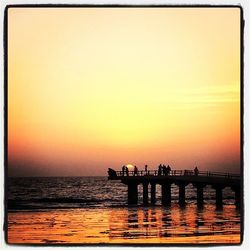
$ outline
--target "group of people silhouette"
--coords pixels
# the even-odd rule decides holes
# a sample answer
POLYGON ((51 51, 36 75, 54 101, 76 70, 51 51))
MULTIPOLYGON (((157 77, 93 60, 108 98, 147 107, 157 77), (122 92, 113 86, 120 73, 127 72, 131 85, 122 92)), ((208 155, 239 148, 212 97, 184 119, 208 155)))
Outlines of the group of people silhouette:
MULTIPOLYGON (((166 176, 171 175, 171 172, 172 170, 170 166, 166 166, 162 164, 161 163, 158 167, 158 176, 166 176)), ((127 166, 125 165, 123 166, 122 167, 122 175, 125 176, 129 176, 129 170, 127 166)), ((138 175, 138 170, 137 166, 134 166, 134 171, 133 169, 132 173, 134 176, 138 175)), ((196 165, 193 171, 194 176, 195 175, 198 176, 199 172, 199 171, 196 165)), ((144 170, 145 175, 149 175, 148 166, 149 165, 145 165, 145 172, 144 170)), ((187 172, 187 170, 186 169, 184 172, 185 176, 187 172)), ((193 172, 192 171, 188 171, 191 172, 193 172)), ((142 170, 141 172, 143 172, 142 170)))
POLYGON ((168 164, 167 168, 165 165, 160 164, 158 167, 158 175, 165 175, 163 176, 169 175, 171 171, 171 168, 168 164))
POLYGON ((126 172, 127 177, 129 175, 129 171, 127 166, 123 166, 122 169, 122 175, 124 176, 126 172))

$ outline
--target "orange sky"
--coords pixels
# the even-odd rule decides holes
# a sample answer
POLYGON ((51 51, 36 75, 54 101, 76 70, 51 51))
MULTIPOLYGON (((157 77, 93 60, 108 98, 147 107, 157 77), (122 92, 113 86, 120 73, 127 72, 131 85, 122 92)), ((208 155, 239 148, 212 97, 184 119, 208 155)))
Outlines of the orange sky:
POLYGON ((240 167, 240 8, 9 8, 8 13, 8 154, 10 175, 105 175, 108 167, 118 168, 127 163, 135 164, 141 169, 145 163, 153 170, 161 163, 170 164, 173 169, 193 168, 196 164, 202 170, 238 171, 240 167))

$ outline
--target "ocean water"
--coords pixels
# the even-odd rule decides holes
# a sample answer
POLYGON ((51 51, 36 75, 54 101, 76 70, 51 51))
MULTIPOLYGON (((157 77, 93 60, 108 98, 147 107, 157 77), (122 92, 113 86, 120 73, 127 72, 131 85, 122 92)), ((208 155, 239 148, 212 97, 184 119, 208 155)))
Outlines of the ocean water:
POLYGON ((163 244, 212 244, 220 243, 227 244, 238 244, 241 239, 241 214, 234 204, 234 192, 229 188, 223 189, 223 209, 217 210, 215 204, 215 191, 209 186, 204 189, 205 204, 203 209, 198 209, 196 205, 196 193, 191 184, 186 187, 186 199, 187 205, 183 208, 178 205, 178 187, 172 184, 172 203, 170 207, 161 207, 161 194, 160 186, 156 186, 156 202, 155 206, 150 205, 146 207, 142 205, 142 186, 139 186, 139 200, 137 206, 127 206, 127 186, 118 181, 110 181, 105 177, 39 177, 35 178, 8 178, 8 234, 7 238, 9 243, 56 244, 132 244, 163 244))
MULTIPOLYGON (((29 178, 8 178, 8 201, 9 209, 24 209, 47 208, 80 208, 84 207, 95 208, 120 207, 127 206, 127 186, 118 181, 113 181, 107 180, 107 177, 33 177, 29 178)), ((196 191, 191 184, 186 187, 186 200, 187 204, 196 204, 196 191)), ((210 204, 215 204, 215 190, 208 186, 204 190, 204 195, 205 203, 210 204)), ((223 200, 224 204, 234 204, 234 192, 229 188, 225 188, 223 191, 223 200)), ((178 201, 178 188, 176 185, 172 185, 171 191, 172 195, 172 202, 174 203, 178 201)), ((156 185, 156 205, 161 205, 161 192, 160 185, 156 185)), ((142 185, 138 185, 138 206, 142 205, 142 185)))

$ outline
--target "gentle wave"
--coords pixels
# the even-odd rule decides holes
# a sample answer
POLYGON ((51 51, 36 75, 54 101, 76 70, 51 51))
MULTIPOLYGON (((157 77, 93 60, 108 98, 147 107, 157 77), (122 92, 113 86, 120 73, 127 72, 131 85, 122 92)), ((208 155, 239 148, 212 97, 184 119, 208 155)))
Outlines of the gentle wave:
MULTIPOLYGON (((37 178, 9 178, 8 189, 8 209, 25 209, 68 208, 89 208, 122 207, 127 206, 127 186, 118 181, 108 181, 106 177, 57 177, 37 178)), ((191 186, 187 186, 186 191, 186 199, 187 203, 196 204, 196 189, 191 186)), ((215 192, 212 188, 208 188, 204 189, 204 201, 208 204, 215 204, 215 192)), ((229 189, 225 189, 223 201, 227 204, 234 204, 234 193, 229 189)), ((171 190, 172 202, 176 203, 178 202, 179 192, 178 187, 173 185, 171 190)), ((161 205, 161 190, 160 186, 156 186, 156 205, 161 205)), ((142 187, 138 186, 138 205, 142 204, 142 187)), ((150 200, 150 191, 149 193, 149 202, 150 200)))

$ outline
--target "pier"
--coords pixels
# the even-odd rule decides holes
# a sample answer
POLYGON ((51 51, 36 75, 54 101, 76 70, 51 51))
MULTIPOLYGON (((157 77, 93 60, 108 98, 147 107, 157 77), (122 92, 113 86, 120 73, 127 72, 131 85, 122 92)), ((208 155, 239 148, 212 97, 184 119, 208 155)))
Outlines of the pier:
POLYGON ((197 206, 202 208, 204 203, 204 197, 203 192, 205 187, 208 185, 215 189, 215 199, 217 208, 221 208, 223 205, 223 197, 222 193, 224 188, 230 187, 235 194, 235 205, 240 208, 241 204, 241 186, 240 175, 234 174, 217 172, 199 171, 199 173, 195 173, 195 171, 189 170, 171 170, 167 175, 159 174, 157 170, 141 171, 130 171, 126 172, 122 171, 116 171, 112 169, 109 169, 108 174, 108 180, 119 180, 128 187, 128 204, 130 205, 138 203, 138 185, 143 185, 143 204, 147 205, 151 203, 153 206, 156 202, 156 185, 161 185, 161 201, 162 205, 167 206, 171 205, 171 185, 174 184, 179 187, 179 206, 185 206, 186 202, 186 186, 191 183, 196 190, 197 198, 197 206), (150 187, 150 201, 149 200, 149 185, 150 187))

